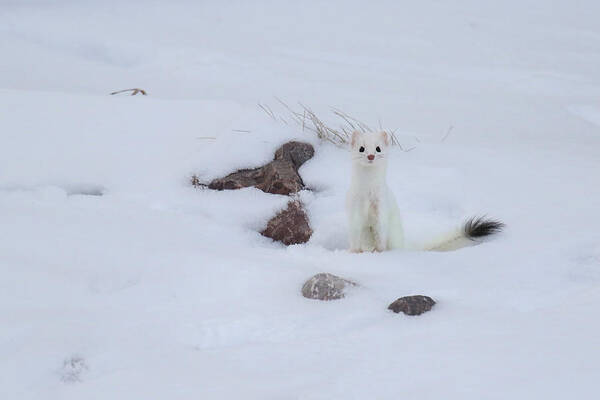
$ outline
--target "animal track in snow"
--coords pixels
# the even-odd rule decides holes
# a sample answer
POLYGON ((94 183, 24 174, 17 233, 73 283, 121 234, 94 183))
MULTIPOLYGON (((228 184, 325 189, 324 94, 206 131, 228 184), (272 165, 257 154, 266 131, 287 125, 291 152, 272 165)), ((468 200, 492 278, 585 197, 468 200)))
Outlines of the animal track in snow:
POLYGON ((90 196, 103 196, 107 190, 104 186, 96 184, 79 183, 77 184, 51 184, 29 185, 18 185, 0 186, 0 192, 5 192, 9 193, 18 192, 37 192, 47 190, 48 188, 52 188, 64 191, 67 196, 81 195, 90 196))
POLYGON ((71 196, 72 195, 78 195, 99 196, 103 196, 106 190, 103 186, 94 184, 70 184, 61 186, 60 187, 66 191, 67 195, 71 196))

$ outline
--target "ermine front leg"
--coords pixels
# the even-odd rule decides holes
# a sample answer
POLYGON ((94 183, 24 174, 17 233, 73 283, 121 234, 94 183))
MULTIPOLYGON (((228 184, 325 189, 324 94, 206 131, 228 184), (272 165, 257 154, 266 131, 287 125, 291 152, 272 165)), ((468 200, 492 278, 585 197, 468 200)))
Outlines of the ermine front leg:
POLYGON ((353 253, 359 253, 363 251, 362 249, 361 242, 361 233, 359 229, 358 233, 355 229, 351 229, 350 234, 350 247, 349 251, 353 253))
POLYGON ((378 252, 382 252, 386 250, 387 246, 387 235, 377 234, 375 237, 375 247, 374 251, 378 252))
POLYGON ((379 216, 378 220, 373 230, 374 234, 373 236, 374 242, 374 251, 381 252, 387 250, 388 234, 387 224, 382 218, 382 216, 379 216))
POLYGON ((354 215, 350 215, 349 221, 349 230, 350 252, 354 253, 358 253, 362 252, 362 239, 361 241, 362 235, 362 227, 359 216, 354 215))
POLYGON ((388 237, 387 226, 388 224, 386 214, 385 204, 382 200, 382 196, 380 192, 376 192, 369 195, 368 220, 369 229, 371 236, 370 234, 371 251, 381 252, 386 250, 388 237))

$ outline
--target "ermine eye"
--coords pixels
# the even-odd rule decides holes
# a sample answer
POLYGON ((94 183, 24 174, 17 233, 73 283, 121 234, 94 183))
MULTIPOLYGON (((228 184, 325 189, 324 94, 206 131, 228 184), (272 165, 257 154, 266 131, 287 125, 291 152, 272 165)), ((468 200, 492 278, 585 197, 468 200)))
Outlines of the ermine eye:
POLYGON ((361 153, 365 151, 365 149, 362 145, 359 149, 359 153, 360 151, 361 153))
POLYGON ((381 152, 381 150, 379 146, 377 146, 376 149, 377 152, 381 152))

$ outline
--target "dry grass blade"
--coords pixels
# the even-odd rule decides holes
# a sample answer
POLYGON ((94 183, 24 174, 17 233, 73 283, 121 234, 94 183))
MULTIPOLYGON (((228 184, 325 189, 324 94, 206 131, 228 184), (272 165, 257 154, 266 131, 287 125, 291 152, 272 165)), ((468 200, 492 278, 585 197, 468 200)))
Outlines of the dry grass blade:
POLYGON ((138 88, 132 88, 130 89, 126 89, 113 92, 110 93, 110 95, 114 95, 122 93, 132 91, 131 96, 138 95, 136 94, 140 93, 145 96, 147 95, 147 92, 145 90, 138 88))
POLYGON ((206 188, 209 186, 206 184, 201 182, 198 176, 197 175, 193 175, 190 177, 190 181, 191 185, 197 188, 206 188))
POLYGON ((450 134, 453 128, 454 128, 453 126, 449 126, 449 127, 446 133, 441 140, 441 142, 444 142, 450 134))
POLYGON ((368 125, 357 119, 349 115, 338 109, 333 108, 332 110, 334 114, 338 116, 343 119, 346 123, 355 129, 364 132, 372 131, 372 130, 368 125), (355 123, 358 128, 354 128, 355 123))
POLYGON ((258 103, 258 106, 265 111, 266 114, 270 116, 273 120, 277 120, 277 119, 272 110, 266 105, 264 105, 260 103, 258 103))

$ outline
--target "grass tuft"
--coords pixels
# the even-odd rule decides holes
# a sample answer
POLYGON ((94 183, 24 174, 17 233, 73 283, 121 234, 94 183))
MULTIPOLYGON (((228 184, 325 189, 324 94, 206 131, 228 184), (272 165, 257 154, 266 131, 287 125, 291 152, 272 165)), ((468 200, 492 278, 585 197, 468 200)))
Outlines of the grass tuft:
MULTIPOLYGON (((280 121, 287 125, 294 124, 300 127, 303 132, 308 131, 314 133, 319 139, 327 141, 338 146, 345 146, 350 142, 353 131, 368 132, 374 131, 365 123, 336 108, 330 110, 337 120, 337 124, 328 124, 309 107, 299 102, 299 108, 297 111, 281 100, 277 99, 278 103, 283 107, 285 115, 277 115, 268 105, 259 103, 258 106, 271 118, 275 121, 280 121)), ((391 138, 392 145, 397 145, 403 150, 395 135, 396 130, 387 130, 382 128, 381 123, 378 130, 386 132, 391 138)))

